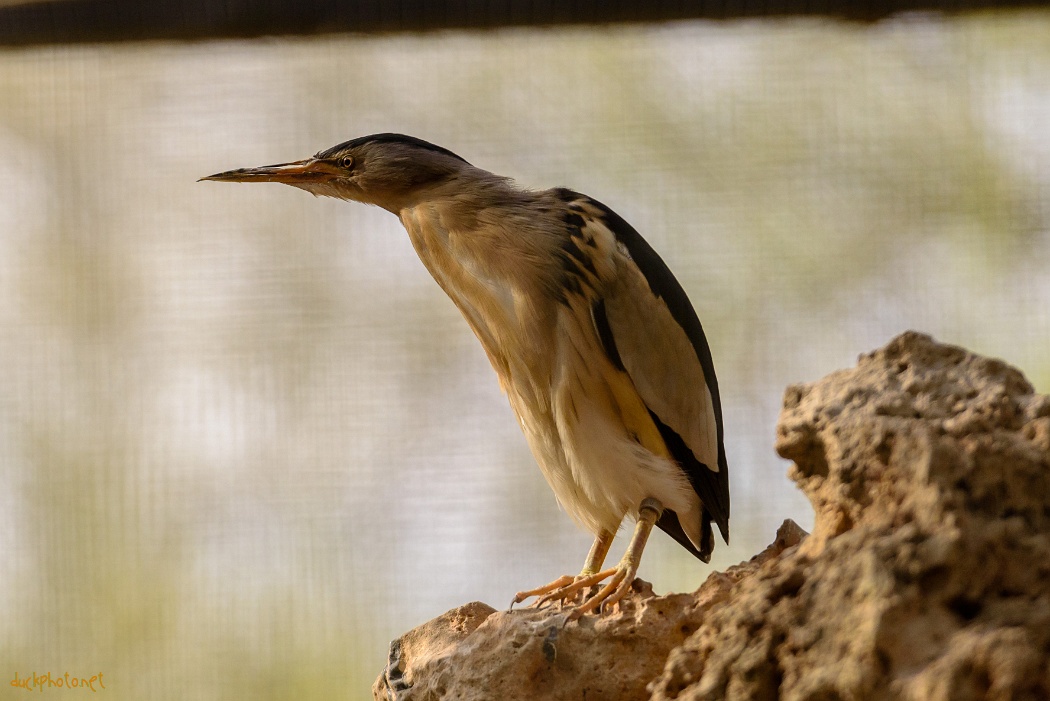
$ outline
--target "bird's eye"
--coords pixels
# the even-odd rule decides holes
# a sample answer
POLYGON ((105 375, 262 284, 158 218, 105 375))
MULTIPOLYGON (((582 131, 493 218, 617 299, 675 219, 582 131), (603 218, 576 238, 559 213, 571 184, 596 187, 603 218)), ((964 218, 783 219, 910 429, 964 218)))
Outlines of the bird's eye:
POLYGON ((350 169, 353 165, 354 161, 351 156, 343 156, 340 162, 343 168, 350 169))

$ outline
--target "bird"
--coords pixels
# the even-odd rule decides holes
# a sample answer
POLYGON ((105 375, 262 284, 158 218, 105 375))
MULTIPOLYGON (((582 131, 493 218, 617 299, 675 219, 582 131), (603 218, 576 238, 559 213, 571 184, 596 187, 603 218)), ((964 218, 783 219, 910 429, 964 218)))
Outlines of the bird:
POLYGON ((421 262, 462 314, 483 347, 536 461, 560 505, 594 540, 579 575, 564 575, 545 585, 516 593, 511 606, 536 596, 535 606, 558 605, 569 608, 568 620, 607 611, 631 590, 651 528, 658 527, 701 561, 709 563, 715 544, 712 523, 729 544, 729 483, 720 397, 711 350, 696 312, 681 285, 657 253, 630 224, 603 203, 566 187, 534 190, 477 167, 446 148, 404 134, 382 133, 351 139, 300 161, 221 172, 199 180, 226 182, 277 182, 318 195, 377 206, 399 217, 421 262), (618 565, 602 569, 614 538, 625 519, 634 519, 636 528, 618 565))

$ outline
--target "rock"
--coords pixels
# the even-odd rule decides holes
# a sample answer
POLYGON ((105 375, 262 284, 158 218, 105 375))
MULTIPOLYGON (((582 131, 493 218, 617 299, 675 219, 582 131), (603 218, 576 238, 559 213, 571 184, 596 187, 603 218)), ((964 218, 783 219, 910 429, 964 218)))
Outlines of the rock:
POLYGON ((711 609, 724 604, 738 584, 800 542, 806 533, 790 520, 781 525, 775 542, 749 561, 710 576, 695 593, 655 596, 649 584, 639 579, 617 609, 602 616, 587 616, 575 623, 565 625, 565 615, 559 608, 497 611, 485 604, 476 602, 454 609, 402 636, 391 644, 387 668, 374 684, 373 695, 376 700, 419 701, 490 699, 600 700, 609 699, 648 699, 646 685, 662 671, 669 652, 695 632, 711 609))
POLYGON ((670 656, 667 667, 654 685, 652 699, 909 699, 913 700, 1050 699, 1050 440, 1050 406, 1013 367, 908 332, 880 350, 861 357, 856 369, 838 372, 818 382, 788 388, 777 432, 777 452, 795 462, 790 473, 818 512, 814 532, 802 546, 744 584, 729 605, 712 610, 696 633, 670 656))
POLYGON ((558 609, 497 612, 483 604, 469 604, 415 629, 391 645, 391 664, 372 689, 376 699, 652 699, 656 701, 713 699, 1003 701, 1007 699, 1050 699, 1050 397, 1036 395, 1020 371, 910 331, 860 359, 856 368, 834 373, 819 382, 787 388, 777 432, 777 452, 794 462, 789 472, 817 511, 814 533, 808 537, 790 521, 780 528, 777 541, 751 561, 710 576, 697 592, 656 597, 642 581, 614 612, 564 626, 558 609))

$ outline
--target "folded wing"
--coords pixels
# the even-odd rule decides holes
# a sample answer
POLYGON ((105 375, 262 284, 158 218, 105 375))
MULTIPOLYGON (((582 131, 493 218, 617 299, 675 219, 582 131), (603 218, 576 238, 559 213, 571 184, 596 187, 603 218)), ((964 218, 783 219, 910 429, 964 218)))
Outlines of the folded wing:
POLYGON ((621 267, 591 311, 606 354, 629 375, 675 461, 685 473, 703 505, 701 546, 698 550, 686 536, 675 512, 666 512, 657 525, 694 554, 707 562, 714 546, 711 522, 715 523, 727 543, 729 534, 729 488, 720 399, 710 350, 698 317, 683 289, 662 260, 633 227, 607 207, 584 196, 572 193, 591 215, 585 218, 584 226, 602 226, 614 235, 621 254, 621 267))

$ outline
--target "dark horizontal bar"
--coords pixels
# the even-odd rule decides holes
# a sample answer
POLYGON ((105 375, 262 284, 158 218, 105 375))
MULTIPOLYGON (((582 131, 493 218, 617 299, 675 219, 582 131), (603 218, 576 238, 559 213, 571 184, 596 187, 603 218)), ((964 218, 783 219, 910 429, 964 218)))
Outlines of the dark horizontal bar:
POLYGON ((418 32, 447 29, 487 29, 501 27, 643 23, 691 19, 723 19, 764 17, 815 16, 869 22, 905 12, 956 13, 979 10, 1045 6, 1044 1, 1010 2, 999 0, 703 0, 696 2, 669 0, 382 0, 47 0, 0 6, 0 45, 17 45, 155 40, 195 40, 217 38, 246 38, 273 35, 311 35, 348 32, 369 33, 418 32))

